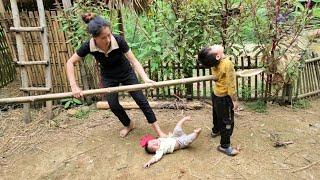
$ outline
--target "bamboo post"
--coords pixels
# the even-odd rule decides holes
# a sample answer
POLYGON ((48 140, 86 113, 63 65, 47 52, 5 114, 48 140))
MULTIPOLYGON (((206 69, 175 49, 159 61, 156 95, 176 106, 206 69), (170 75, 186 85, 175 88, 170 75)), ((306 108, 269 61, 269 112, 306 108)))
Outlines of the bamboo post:
MULTIPOLYGON (((188 84, 196 82, 203 81, 213 80, 216 78, 212 75, 207 76, 180 79, 165 81, 151 83, 139 84, 123 86, 106 88, 89 90, 82 91, 84 96, 89 95, 97 94, 112 93, 118 92, 135 91, 144 89, 149 88, 155 88, 174 85, 179 84, 188 84)), ((68 98, 73 97, 73 96, 72 92, 65 92, 67 93, 62 93, 48 94, 35 96, 8 98, 0 99, 0 104, 21 103, 33 102, 38 101, 44 101, 58 99, 68 98)))
POLYGON ((67 9, 71 7, 72 5, 71 0, 62 0, 64 10, 65 9, 67 9))
MULTIPOLYGON (((39 13, 39 18, 40 26, 43 27, 44 30, 41 35, 41 39, 43 47, 43 60, 47 62, 48 62, 48 64, 45 68, 46 73, 45 74, 45 83, 47 88, 52 88, 52 82, 51 69, 50 56, 50 52, 48 38, 48 29, 46 23, 45 13, 44 6, 42 0, 37 0, 37 4, 39 13)), ((53 117, 52 112, 52 101, 46 101, 47 116, 50 120, 53 117)))
POLYGON ((0 0, 0 12, 1 14, 5 13, 5 8, 3 2, 3 0, 0 0))
MULTIPOLYGON (((16 36, 16 41, 17 45, 18 55, 19 62, 25 62, 24 48, 23 43, 22 35, 19 33, 17 33, 16 36)), ((14 27, 20 27, 20 21, 19 12, 16 0, 10 0, 12 12, 13 21, 14 27)), ((21 70, 21 82, 22 88, 27 88, 29 83, 27 71, 25 67, 21 67, 20 72, 21 70)), ((25 123, 29 123, 31 118, 30 109, 30 103, 24 103, 23 105, 24 117, 24 121, 25 123)), ((30 94, 28 92, 24 92, 24 95, 27 96, 30 94)))

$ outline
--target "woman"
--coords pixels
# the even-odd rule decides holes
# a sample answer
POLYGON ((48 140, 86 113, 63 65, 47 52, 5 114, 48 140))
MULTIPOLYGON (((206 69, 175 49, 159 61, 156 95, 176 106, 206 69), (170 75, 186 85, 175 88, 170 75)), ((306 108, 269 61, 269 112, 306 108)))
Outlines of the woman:
MULTIPOLYGON (((87 30, 92 37, 91 39, 85 42, 67 62, 67 74, 74 97, 78 98, 83 95, 81 90, 76 83, 74 73, 74 64, 89 54, 92 54, 99 63, 104 87, 113 87, 121 85, 119 84, 128 85, 137 84, 139 83, 133 69, 134 67, 145 83, 155 82, 148 78, 143 68, 130 49, 123 37, 111 33, 110 27, 110 23, 106 21, 102 18, 91 13, 87 13, 81 17, 88 26, 87 30)), ((120 132, 120 136, 124 137, 134 128, 134 124, 129 118, 123 108, 119 103, 118 97, 118 93, 107 94, 107 101, 112 111, 119 119, 124 126, 124 127, 120 132)), ((130 94, 143 112, 147 119, 148 123, 150 123, 157 134, 161 137, 166 136, 161 130, 157 122, 155 115, 141 90, 130 92, 130 94)))

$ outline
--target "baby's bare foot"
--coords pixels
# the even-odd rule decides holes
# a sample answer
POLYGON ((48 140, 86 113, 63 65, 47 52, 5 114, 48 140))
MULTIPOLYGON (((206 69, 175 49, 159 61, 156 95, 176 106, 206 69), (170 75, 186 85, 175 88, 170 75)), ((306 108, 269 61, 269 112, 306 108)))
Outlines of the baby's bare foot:
POLYGON ((120 131, 120 137, 126 137, 130 131, 134 129, 134 125, 132 121, 129 126, 124 128, 120 131))
POLYGON ((186 116, 182 118, 182 121, 186 121, 191 119, 191 116, 186 116))

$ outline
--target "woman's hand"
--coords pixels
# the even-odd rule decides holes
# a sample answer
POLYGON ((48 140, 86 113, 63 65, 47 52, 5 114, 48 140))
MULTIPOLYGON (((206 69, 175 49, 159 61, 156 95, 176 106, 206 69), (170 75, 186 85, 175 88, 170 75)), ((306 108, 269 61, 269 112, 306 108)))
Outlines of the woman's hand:
POLYGON ((79 98, 83 96, 82 90, 76 85, 72 85, 71 87, 73 96, 76 98, 79 98))

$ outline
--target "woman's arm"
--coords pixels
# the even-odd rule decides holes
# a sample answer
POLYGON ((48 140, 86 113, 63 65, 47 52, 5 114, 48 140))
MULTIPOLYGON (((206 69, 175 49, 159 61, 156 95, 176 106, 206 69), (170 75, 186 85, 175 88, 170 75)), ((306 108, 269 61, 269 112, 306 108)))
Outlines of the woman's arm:
POLYGON ((67 75, 74 97, 78 98, 82 96, 83 96, 83 94, 81 90, 78 86, 75 79, 74 68, 74 64, 78 62, 78 61, 82 58, 75 53, 74 53, 72 57, 67 61, 66 70, 67 68, 67 75))
POLYGON ((130 50, 126 53, 125 54, 126 56, 128 60, 129 60, 133 67, 138 73, 142 79, 145 83, 151 83, 155 81, 150 80, 139 61, 138 61, 131 50, 130 50))

